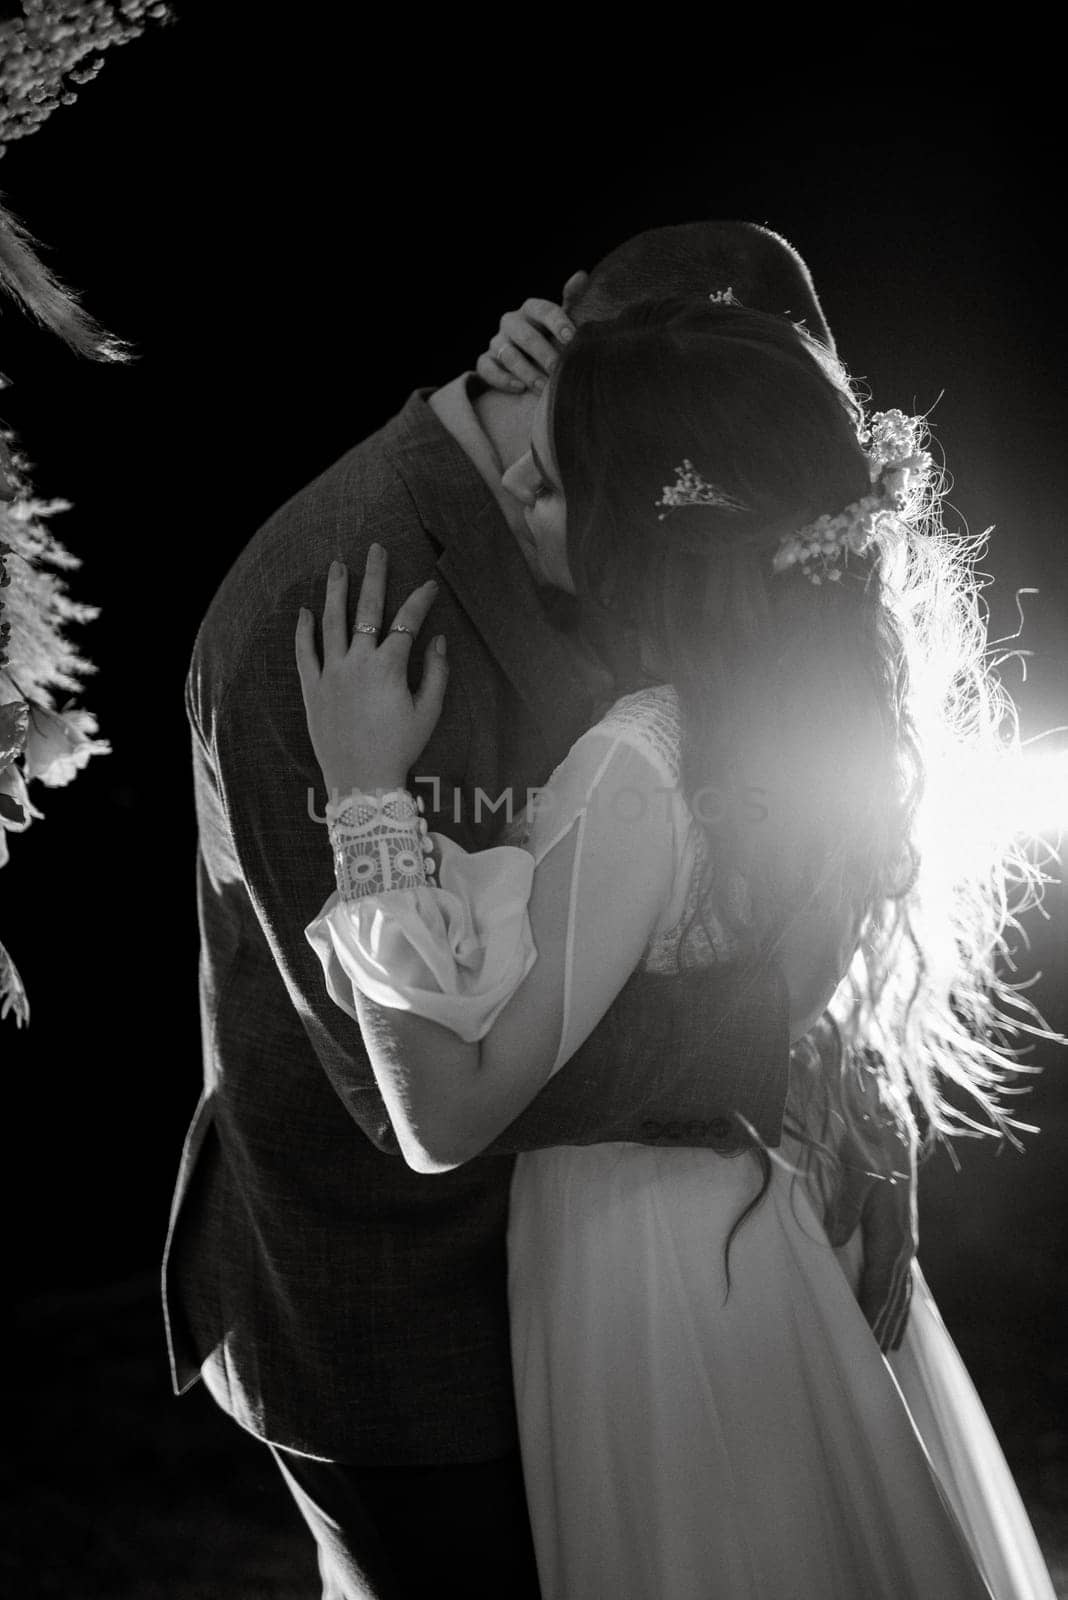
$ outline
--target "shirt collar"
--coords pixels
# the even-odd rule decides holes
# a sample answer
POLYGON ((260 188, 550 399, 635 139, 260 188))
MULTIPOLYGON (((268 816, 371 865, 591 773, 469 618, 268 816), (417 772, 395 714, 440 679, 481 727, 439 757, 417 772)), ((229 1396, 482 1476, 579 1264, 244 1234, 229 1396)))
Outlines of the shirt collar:
POLYGON ((595 708, 611 688, 611 677, 554 627, 546 615, 538 591, 501 510, 500 462, 474 411, 467 386, 475 374, 465 374, 441 391, 416 390, 399 416, 392 454, 425 529, 441 552, 437 568, 504 673, 533 714, 555 765, 594 719, 595 708))
POLYGON ((470 392, 472 383, 479 381, 473 372, 464 372, 450 383, 430 393, 427 404, 450 434, 457 440, 490 488, 495 490, 503 471, 502 464, 492 441, 482 427, 473 403, 474 397, 470 392))
POLYGON ((430 395, 428 404, 439 420, 464 451, 491 492, 514 535, 522 522, 522 512, 518 502, 503 487, 504 465, 493 441, 483 427, 474 404, 478 392, 486 387, 474 372, 466 372, 430 395))

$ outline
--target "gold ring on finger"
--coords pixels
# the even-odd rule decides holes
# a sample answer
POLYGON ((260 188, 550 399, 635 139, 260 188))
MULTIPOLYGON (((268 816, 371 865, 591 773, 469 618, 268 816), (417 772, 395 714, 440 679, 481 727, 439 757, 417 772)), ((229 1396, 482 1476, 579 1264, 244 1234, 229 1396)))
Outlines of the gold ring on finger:
POLYGON ((390 633, 398 633, 407 634, 414 637, 414 630, 404 625, 395 624, 387 631, 390 633))
POLYGON ((370 624, 355 624, 354 628, 354 632, 364 634, 373 635, 377 635, 379 631, 378 625, 370 624))

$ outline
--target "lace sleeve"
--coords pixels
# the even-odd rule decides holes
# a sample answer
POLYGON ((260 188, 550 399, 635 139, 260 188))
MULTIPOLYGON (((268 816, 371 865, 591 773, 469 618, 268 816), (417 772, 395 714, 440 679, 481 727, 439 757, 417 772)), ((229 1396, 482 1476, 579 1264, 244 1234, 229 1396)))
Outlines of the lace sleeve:
POLYGON ((331 997, 354 1016, 353 986, 380 1005, 413 1012, 447 1026, 465 1040, 481 1040, 506 1071, 508 1057, 537 1055, 554 1072, 587 1037, 640 961, 670 899, 678 856, 678 805, 668 709, 657 743, 639 709, 624 705, 581 738, 537 797, 524 849, 508 846, 469 855, 447 839, 432 835, 441 859, 438 885, 390 889, 347 903, 332 895, 305 934, 319 957, 331 997))

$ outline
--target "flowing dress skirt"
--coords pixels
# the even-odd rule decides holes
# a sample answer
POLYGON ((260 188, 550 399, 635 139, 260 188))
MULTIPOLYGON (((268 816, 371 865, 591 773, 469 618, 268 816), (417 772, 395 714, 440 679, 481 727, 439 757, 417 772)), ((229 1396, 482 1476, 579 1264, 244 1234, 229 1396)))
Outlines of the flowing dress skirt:
POLYGON ((753 1157, 618 1144, 537 1152, 518 1159, 510 1201, 509 1284, 515 1380, 524 1470, 544 1600, 982 1600, 1053 1600, 1054 1591, 1022 1503, 988 1420, 917 1266, 909 1327, 901 1350, 884 1359, 853 1295, 860 1262, 859 1235, 841 1252, 831 1251, 802 1181, 775 1164, 770 1192, 734 1235, 728 1296, 723 1257, 727 1233, 761 1181, 753 1157))

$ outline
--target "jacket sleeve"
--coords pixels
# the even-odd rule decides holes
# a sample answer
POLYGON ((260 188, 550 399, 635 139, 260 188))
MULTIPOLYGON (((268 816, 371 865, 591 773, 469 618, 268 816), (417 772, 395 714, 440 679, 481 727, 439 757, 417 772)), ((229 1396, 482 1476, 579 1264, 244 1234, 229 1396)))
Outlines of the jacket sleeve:
MULTIPOLYGON (((280 596, 241 659, 224 676, 213 657, 214 641, 198 641, 186 686, 186 706, 191 727, 198 830, 198 901, 201 941, 201 1018, 205 1052, 238 1064, 243 1072, 268 1071, 272 1052, 310 1049, 352 1118, 379 1149, 392 1155, 398 1148, 357 1027, 326 995, 319 966, 303 932, 332 881, 321 776, 308 735, 293 647, 297 608, 313 599, 305 583, 280 596)), ((454 693, 436 732, 434 760, 445 781, 461 783, 466 756, 468 719, 465 697, 454 693)))
POLYGON ((789 1081, 789 998, 781 968, 773 964, 742 974, 719 968, 690 969, 673 976, 640 972, 630 979, 598 1026, 519 1117, 488 1147, 491 1153, 518 1152, 554 1146, 622 1142, 706 1147, 724 1151, 742 1148, 754 1129, 769 1147, 779 1145, 789 1081))

